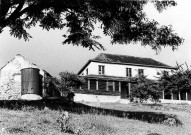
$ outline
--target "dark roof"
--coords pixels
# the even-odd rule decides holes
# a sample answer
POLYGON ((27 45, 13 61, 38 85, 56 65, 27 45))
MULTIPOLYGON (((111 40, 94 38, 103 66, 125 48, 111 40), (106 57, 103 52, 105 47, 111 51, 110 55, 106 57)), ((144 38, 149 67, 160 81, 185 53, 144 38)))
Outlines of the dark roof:
POLYGON ((79 72, 79 74, 83 71, 86 66, 91 62, 95 62, 106 63, 114 64, 131 65, 137 66, 150 67, 160 68, 173 69, 177 69, 175 68, 170 66, 155 60, 150 58, 146 58, 130 56, 126 55, 120 55, 112 54, 100 53, 98 56, 93 59, 90 59, 79 72))
POLYGON ((153 66, 160 67, 164 67, 173 68, 163 63, 157 61, 150 58, 135 57, 133 56, 122 55, 108 54, 102 53, 100 54, 95 58, 93 60, 101 62, 112 63, 118 63, 129 64, 142 65, 153 66))

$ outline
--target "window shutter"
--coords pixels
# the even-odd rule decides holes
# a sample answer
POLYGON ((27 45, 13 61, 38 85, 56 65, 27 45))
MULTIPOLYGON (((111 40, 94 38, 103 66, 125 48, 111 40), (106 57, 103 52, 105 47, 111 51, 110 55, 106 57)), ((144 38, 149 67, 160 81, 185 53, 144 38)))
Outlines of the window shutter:
POLYGON ((126 75, 127 77, 131 77, 132 76, 132 72, 131 68, 126 68, 126 75))
POLYGON ((105 72, 105 68, 106 67, 102 66, 102 73, 104 76, 105 72))
POLYGON ((129 68, 129 77, 133 76, 132 75, 132 70, 133 69, 129 68))

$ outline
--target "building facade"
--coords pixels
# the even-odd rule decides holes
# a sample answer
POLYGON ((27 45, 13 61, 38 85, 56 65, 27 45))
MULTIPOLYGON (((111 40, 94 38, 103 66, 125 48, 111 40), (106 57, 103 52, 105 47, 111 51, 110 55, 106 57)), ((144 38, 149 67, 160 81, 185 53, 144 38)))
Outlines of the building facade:
MULTIPOLYGON (((120 97, 123 99, 125 99, 129 97, 131 91, 131 87, 133 83, 132 78, 141 75, 147 76, 148 79, 157 80, 157 77, 159 77, 161 72, 171 73, 170 72, 171 70, 175 70, 175 68, 157 61, 150 58, 132 57, 134 56, 118 55, 101 53, 95 58, 88 61, 82 68, 78 73, 80 77, 81 76, 85 78, 86 82, 81 88, 83 90, 95 91, 106 92, 112 92, 119 93, 120 97)), ((164 93, 161 96, 161 98, 165 98, 164 93)))

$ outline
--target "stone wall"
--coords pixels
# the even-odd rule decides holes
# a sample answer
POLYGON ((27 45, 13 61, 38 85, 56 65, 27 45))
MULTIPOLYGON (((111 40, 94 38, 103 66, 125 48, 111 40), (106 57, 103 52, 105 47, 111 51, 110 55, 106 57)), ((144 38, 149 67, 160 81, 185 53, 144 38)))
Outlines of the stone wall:
POLYGON ((16 74, 12 76, 11 76, 6 80, 8 81, 3 80, 5 81, 1 82, 0 89, 0 100, 16 100, 21 98, 21 76, 20 74, 16 74))

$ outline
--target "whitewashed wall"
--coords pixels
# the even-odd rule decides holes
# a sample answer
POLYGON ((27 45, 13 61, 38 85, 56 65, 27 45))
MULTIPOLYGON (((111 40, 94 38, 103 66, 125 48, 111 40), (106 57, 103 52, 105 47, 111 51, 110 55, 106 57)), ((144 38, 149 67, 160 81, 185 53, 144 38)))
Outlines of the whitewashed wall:
MULTIPOLYGON (((6 100, 17 99, 21 98, 21 69, 26 68, 33 67, 31 68, 36 68, 38 67, 34 64, 30 62, 20 55, 16 55, 13 59, 14 60, 9 61, 5 66, 0 69, 0 100, 6 100)), ((41 68, 40 70, 40 74, 43 76, 44 76, 44 72, 41 68)))
POLYGON ((117 102, 120 100, 120 96, 114 96, 102 95, 98 95, 84 94, 75 93, 74 100, 76 102, 80 101, 93 102, 112 102, 110 103, 114 102, 112 103, 117 102))
POLYGON ((171 69, 160 68, 150 67, 135 66, 127 65, 111 64, 105 63, 91 62, 84 70, 81 74, 86 75, 86 70, 88 67, 88 74, 98 75, 98 65, 102 65, 105 66, 105 75, 114 76, 126 77, 126 68, 132 68, 132 75, 133 77, 137 75, 138 75, 138 69, 143 69, 144 71, 144 75, 146 75, 148 79, 158 79, 155 77, 159 77, 159 75, 157 75, 157 72, 161 73, 160 72, 165 70, 166 71, 171 71, 171 69))

